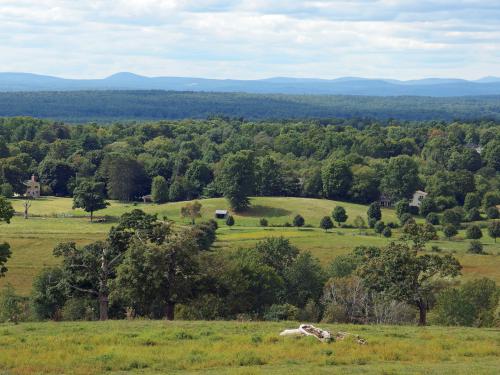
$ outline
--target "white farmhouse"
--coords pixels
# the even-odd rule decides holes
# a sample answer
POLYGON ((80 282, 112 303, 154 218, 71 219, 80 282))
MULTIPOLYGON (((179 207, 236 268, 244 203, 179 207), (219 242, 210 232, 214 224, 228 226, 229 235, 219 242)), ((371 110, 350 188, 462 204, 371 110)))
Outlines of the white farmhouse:
POLYGON ((414 193, 409 205, 415 207, 420 207, 422 200, 428 195, 426 192, 419 190, 418 190, 414 193))

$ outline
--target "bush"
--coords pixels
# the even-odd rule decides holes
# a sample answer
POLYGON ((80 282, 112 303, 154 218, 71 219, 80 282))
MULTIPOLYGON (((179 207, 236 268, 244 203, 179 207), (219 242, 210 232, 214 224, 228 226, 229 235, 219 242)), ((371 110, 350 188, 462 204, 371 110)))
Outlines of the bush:
POLYGON ((298 318, 300 321, 309 322, 315 323, 319 321, 321 317, 321 312, 319 307, 314 300, 309 300, 305 306, 304 307, 304 308, 299 311, 298 318))
POLYGON ((455 226, 459 226, 462 221, 463 221, 464 217, 464 210, 458 207, 454 207, 456 208, 445 210, 443 214, 442 221, 443 224, 449 224, 455 226))
POLYGON ((490 219, 498 219, 499 217, 499 210, 494 206, 487 208, 485 212, 486 212, 487 217, 490 219))
POLYGON ((235 224, 235 220, 234 220, 233 216, 229 215, 226 220, 226 225, 230 227, 234 225, 235 224))
POLYGON ((375 225, 377 221, 377 219, 373 218, 369 218, 368 221, 369 228, 374 228, 375 225))
POLYGON ((457 205, 457 202, 455 198, 450 196, 438 196, 435 200, 436 206, 439 211, 442 211, 446 209, 451 208, 457 205))
POLYGON ((495 192, 491 191, 486 193, 483 197, 482 201, 482 205, 485 210, 489 207, 495 206, 499 204, 500 204, 500 192, 494 191, 495 192))
POLYGON ((61 284, 63 276, 62 270, 59 268, 49 268, 43 270, 34 280, 32 290, 32 301, 34 313, 37 319, 43 320, 48 319, 59 320, 61 312, 66 300, 66 294, 61 284))
POLYGON ((474 240, 470 242, 468 250, 468 253, 477 254, 483 254, 483 246, 480 241, 474 240))
POLYGON ((19 321, 23 320, 23 300, 20 296, 16 295, 14 288, 10 284, 6 284, 0 292, 0 323, 7 322, 12 322, 17 324, 19 321))
POLYGON ((67 300, 63 307, 62 312, 62 318, 67 321, 86 320, 88 321, 97 320, 98 316, 98 307, 96 301, 88 298, 72 298, 67 300))
POLYGON ((333 211, 332 214, 332 218, 337 222, 339 226, 343 223, 347 221, 348 217, 348 216, 344 207, 340 206, 336 206, 333 211))
POLYGON ((375 219, 375 221, 381 220, 382 216, 380 204, 379 202, 374 202, 369 205, 369 207, 367 213, 368 220, 375 219))
POLYGON ((12 198, 13 196, 13 188, 10 184, 6 183, 0 185, 0 195, 5 197, 8 198, 12 198))
POLYGON ((466 217, 466 219, 468 222, 479 221, 482 219, 480 213, 480 211, 476 208, 472 208, 467 212, 466 217))
POLYGON ((270 321, 296 320, 298 320, 299 310, 297 307, 290 304, 272 304, 269 308, 264 314, 264 319, 270 321))
POLYGON ((409 213, 403 213, 399 218, 402 226, 403 225, 407 224, 410 221, 414 221, 413 216, 409 213))
POLYGON ((439 225, 440 221, 439 220, 439 216, 435 213, 432 212, 428 214, 426 218, 426 222, 427 222, 433 225, 439 225))
POLYGON ((374 226, 374 231, 379 234, 381 234, 385 228, 385 223, 382 221, 377 221, 374 226))
POLYGON ((259 221, 260 226, 265 227, 269 226, 268 225, 268 220, 265 218, 261 218, 259 221))
POLYGON ((478 193, 472 192, 470 192, 466 194, 464 202, 464 206, 463 206, 465 210, 469 211, 474 208, 478 209, 479 208, 481 204, 481 200, 478 193))
POLYGON ((458 234, 458 232, 455 226, 451 224, 447 224, 449 225, 444 226, 443 231, 444 235, 449 239, 450 239, 458 234))
POLYGON ((299 214, 295 216, 293 220, 293 226, 297 227, 301 227, 304 226, 305 222, 304 218, 299 214))
POLYGON ((419 214, 424 217, 425 217, 429 214, 436 211, 437 209, 436 203, 435 203, 434 199, 430 197, 425 197, 421 202, 421 204, 419 208, 419 214))
POLYGON ((329 269, 329 276, 336 278, 340 278, 350 276, 358 266, 358 260, 351 255, 338 255, 332 262, 329 269))
POLYGON ((324 216, 321 220, 320 224, 320 228, 326 230, 324 231, 328 231, 328 229, 332 229, 334 227, 333 224, 333 223, 329 216, 324 216))
POLYGON ((478 225, 471 225, 467 228, 466 233, 466 238, 471 239, 480 239, 482 236, 482 232, 478 225))
POLYGON ((400 218, 405 214, 410 213, 410 209, 409 202, 407 199, 403 199, 399 201, 398 201, 395 206, 396 213, 398 218, 400 218))
POLYGON ((392 237, 392 231, 390 227, 388 226, 383 229, 382 234, 384 237, 388 238, 392 237))

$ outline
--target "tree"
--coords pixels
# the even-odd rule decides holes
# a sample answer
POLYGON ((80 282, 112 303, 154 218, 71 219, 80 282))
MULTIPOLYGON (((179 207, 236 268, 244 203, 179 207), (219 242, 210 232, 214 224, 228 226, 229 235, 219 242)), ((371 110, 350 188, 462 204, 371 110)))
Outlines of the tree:
POLYGON ((192 297, 195 290, 194 285, 199 274, 198 254, 200 250, 190 233, 185 231, 160 244, 143 241, 139 238, 133 239, 123 259, 116 272, 117 276, 115 284, 117 288, 117 293, 129 306, 134 308, 139 314, 146 316, 154 316, 155 306, 159 306, 167 320, 174 320, 175 305, 188 300, 192 297))
POLYGON ((379 187, 380 183, 380 174, 373 168, 364 165, 362 166, 353 166, 353 182, 349 194, 352 198, 352 200, 359 203, 366 204, 375 201, 380 195, 379 187))
POLYGON ((457 207, 452 209, 448 209, 443 212, 442 221, 443 224, 450 224, 454 226, 459 226, 462 221, 463 221, 464 217, 463 210, 457 207))
POLYGON ((329 216, 325 216, 321 219, 320 224, 320 228, 325 230, 325 232, 328 232, 328 230, 334 228, 333 223, 329 216))
POLYGON ((284 278, 286 286, 286 301, 291 304, 300 308, 304 307, 309 300, 317 301, 321 295, 325 280, 324 274, 321 265, 318 260, 312 256, 310 252, 304 252, 299 254, 289 266, 284 269, 284 278))
POLYGON ((6 322, 6 321, 15 323, 16 325, 19 321, 22 313, 21 298, 16 294, 14 289, 11 284, 8 284, 0 290, 0 323, 6 322))
POLYGON ((382 232, 382 235, 387 238, 390 238, 392 235, 392 231, 390 227, 388 225, 387 228, 386 226, 382 232))
POLYGON ((432 212, 426 216, 426 222, 433 225, 439 225, 440 221, 439 222, 439 217, 436 213, 432 212))
POLYGON ((427 242, 438 239, 436 230, 432 224, 428 223, 422 224, 418 224, 410 221, 404 225, 402 230, 403 234, 401 238, 406 241, 413 241, 413 248, 419 251, 423 250, 427 242))
POLYGON ((273 157, 269 156, 264 156, 260 161, 257 173, 257 189, 262 196, 276 196, 280 195, 283 191, 284 183, 284 179, 282 174, 281 167, 277 161, 273 157))
POLYGON ((267 265, 273 268, 281 277, 285 269, 291 266, 291 265, 296 259, 299 254, 298 248, 292 245, 288 239, 281 236, 282 237, 271 237, 259 242, 255 245, 255 250, 262 257, 262 261, 267 265))
POLYGON ((189 186, 191 187, 193 196, 196 197, 200 196, 203 190, 206 186, 212 182, 213 178, 213 173, 208 164, 202 161, 198 160, 194 160, 189 166, 186 172, 185 176, 189 186))
POLYGON ((377 221, 381 220, 382 216, 382 214, 380 204, 379 202, 374 202, 370 204, 368 209, 367 214, 368 219, 374 219, 377 221))
POLYGON ((101 165, 101 172, 106 180, 107 189, 109 198, 124 201, 130 201, 149 192, 150 180, 146 174, 143 166, 135 158, 122 154, 114 153, 106 156, 101 165))
POLYGON ((336 206, 333 211, 332 214, 332 218, 337 222, 340 227, 341 225, 341 223, 347 222, 348 216, 344 207, 340 206, 336 206))
POLYGON ((0 223, 3 221, 9 224, 11 219, 14 215, 15 214, 15 210, 13 209, 12 205, 5 197, 1 196, 0 197, 0 223))
POLYGON ((478 208, 471 208, 466 214, 466 220, 470 222, 482 220, 482 218, 480 212, 478 208))
POLYGON ((379 234, 381 234, 385 228, 385 223, 382 221, 377 221, 374 226, 374 231, 379 234))
POLYGON ((259 221, 260 226, 265 227, 269 226, 268 225, 268 220, 265 218, 261 218, 259 221))
POLYGON ((476 240, 472 240, 469 245, 468 251, 467 251, 468 253, 477 254, 483 254, 483 246, 480 241, 476 240))
POLYGON ((229 201, 231 208, 237 211, 245 211, 250 205, 249 197, 254 191, 255 172, 254 169, 254 157, 252 151, 240 151, 236 153, 228 155, 223 162, 219 177, 224 196, 229 201))
POLYGON ((354 219, 354 223, 355 227, 359 228, 361 233, 361 229, 365 228, 366 226, 365 220, 360 216, 359 215, 354 219))
POLYGON ((323 192, 325 197, 332 199, 339 199, 347 197, 352 184, 353 176, 349 166, 345 161, 329 161, 324 167, 322 171, 323 192))
POLYGON ((41 184, 49 187, 55 196, 66 196, 70 193, 68 184, 70 180, 74 175, 74 171, 71 165, 67 162, 62 160, 45 159, 40 164, 38 170, 41 184))
POLYGON ((63 282, 63 272, 59 267, 43 269, 41 273, 34 279, 33 283, 31 300, 32 300, 34 312, 38 319, 44 320, 49 319, 56 320, 60 318, 61 311, 67 299, 67 292, 63 282))
POLYGON ((417 189, 419 185, 418 171, 418 167, 415 161, 410 157, 405 155, 401 155, 396 157, 390 158, 385 168, 381 183, 381 190, 393 200, 398 200, 411 197, 411 196, 417 189))
POLYGON ((498 219, 500 215, 499 212, 498 208, 494 206, 493 206, 486 209, 486 214, 489 220, 490 219, 498 219))
POLYGON ((419 213, 421 216, 425 217, 429 214, 436 211, 437 209, 436 204, 433 198, 431 197, 425 197, 421 202, 419 209, 419 213))
POLYGON ((455 226, 451 224, 448 224, 444 226, 443 231, 444 234, 449 241, 450 239, 458 234, 458 232, 455 226))
POLYGON ((478 239, 482 238, 482 232, 479 226, 475 225, 469 225, 466 231, 466 238, 471 239, 478 239))
POLYGON ((227 219, 226 220, 226 225, 230 227, 232 227, 235 223, 234 217, 232 215, 228 215, 227 219))
POLYGON ((167 202, 169 197, 169 188, 168 184, 166 180, 163 176, 157 176, 153 178, 152 182, 151 193, 153 202, 158 203, 158 204, 167 202))
POLYGON ((447 255, 440 257, 436 255, 418 255, 416 250, 403 243, 392 243, 378 252, 365 252, 365 260, 359 267, 359 274, 363 280, 365 287, 377 293, 383 293, 390 298, 410 304, 419 309, 419 325, 426 325, 426 319, 429 299, 434 293, 434 280, 439 277, 454 277, 460 274, 461 267, 459 263, 454 257, 447 255))
POLYGON ((293 220, 293 226, 297 227, 301 228, 300 227, 304 226, 305 222, 304 218, 299 214, 295 216, 293 220))
POLYGON ((481 204, 481 200, 479 194, 475 192, 469 192, 465 197, 464 204, 463 208, 467 211, 468 211, 474 208, 479 208, 481 204))
POLYGON ((194 225, 195 223, 196 218, 200 218, 201 214, 202 204, 197 201, 196 201, 192 203, 189 203, 181 208, 181 216, 184 218, 188 218, 190 219, 192 224, 194 225))
POLYGON ((410 210, 409 201, 406 199, 402 199, 398 201, 395 206, 396 213, 399 219, 401 219, 401 218, 404 214, 411 213, 410 210))
POLYGON ((495 243, 497 238, 500 237, 500 221, 493 221, 489 223, 488 228, 488 233, 491 238, 493 238, 495 243))
POLYGON ((104 194, 104 184, 99 182, 87 181, 83 181, 78 184, 73 193, 73 209, 77 208, 81 208, 90 213, 90 221, 93 222, 93 216, 94 212, 105 208, 110 204, 105 201, 104 194))
POLYGON ((4 183, 0 185, 0 196, 4 196, 6 198, 12 198, 14 193, 12 185, 8 183, 4 183))
POLYGON ((8 269, 5 265, 10 257, 11 255, 10 245, 8 243, 4 242, 5 243, 0 243, 0 278, 5 276, 5 274, 8 270, 8 269))

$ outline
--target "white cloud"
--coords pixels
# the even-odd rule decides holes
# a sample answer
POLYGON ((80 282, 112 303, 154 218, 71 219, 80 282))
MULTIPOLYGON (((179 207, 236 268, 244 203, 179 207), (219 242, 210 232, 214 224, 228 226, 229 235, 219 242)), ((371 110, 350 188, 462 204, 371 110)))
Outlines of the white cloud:
POLYGON ((372 0, 342 1, 312 0, 308 1, 280 0, 115 0, 69 1, 57 0, 0 0, 0 71, 24 71, 73 77, 101 77, 119 71, 130 71, 147 75, 168 75, 250 79, 286 75, 330 78, 345 75, 403 78, 416 78, 426 76, 454 76, 474 78, 486 75, 500 75, 500 6, 497 1, 449 0, 419 1, 372 0))

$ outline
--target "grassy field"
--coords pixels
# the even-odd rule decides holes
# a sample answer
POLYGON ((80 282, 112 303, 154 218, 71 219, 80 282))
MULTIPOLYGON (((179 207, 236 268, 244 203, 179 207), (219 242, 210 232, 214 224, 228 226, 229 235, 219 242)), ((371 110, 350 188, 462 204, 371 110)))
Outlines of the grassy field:
POLYGON ((334 332, 345 331, 360 335, 369 342, 365 345, 359 345, 352 338, 330 343, 322 343, 310 337, 299 338, 278 336, 282 329, 296 327, 297 323, 227 322, 107 321, 109 322, 27 323, 16 325, 0 325, 0 374, 86 374, 134 372, 143 374, 176 373, 242 374, 451 374, 497 374, 500 367, 500 331, 496 329, 384 326, 319 325, 334 332))
MULTIPOLYGON (((348 225, 358 215, 366 218, 366 207, 362 205, 324 200, 300 198, 264 198, 252 198, 252 208, 243 215, 234 215, 236 223, 235 227, 229 228, 221 221, 215 248, 221 251, 231 248, 252 246, 258 240, 272 236, 285 236, 302 250, 309 250, 326 265, 338 255, 349 252, 353 247, 360 245, 384 245, 390 241, 368 230, 361 232, 356 229, 336 228, 326 233, 317 227, 322 216, 329 215, 337 204, 345 207, 349 216, 348 225), (270 225, 282 225, 287 222, 292 222, 294 216, 299 213, 304 217, 307 223, 315 227, 309 228, 260 227, 258 223, 261 217, 267 218, 270 225)), ((44 267, 56 264, 51 251, 57 243, 64 241, 74 241, 80 244, 88 243, 105 237, 112 223, 90 223, 83 210, 72 210, 72 200, 68 198, 44 198, 33 202, 30 211, 32 216, 28 221, 17 215, 9 225, 0 224, 0 241, 7 241, 12 245, 13 255, 8 264, 9 270, 5 278, 0 279, 0 287, 9 281, 23 295, 29 294, 33 277, 44 267)), ((464 277, 488 276, 500 282, 500 243, 495 244, 485 233, 482 242, 489 255, 476 255, 466 254, 468 244, 462 231, 453 242, 441 239, 430 244, 439 246, 444 251, 454 252, 464 267, 464 277)), ((179 202, 160 205, 150 204, 129 204, 112 202, 109 207, 97 213, 98 216, 108 215, 114 217, 118 217, 125 212, 138 208, 150 213, 157 213, 160 218, 165 216, 179 224, 189 223, 180 217, 180 208, 187 202, 179 202)), ((223 199, 209 199, 200 201, 203 205, 201 221, 212 218, 215 209, 228 209, 227 202, 223 199)), ((397 221, 393 210, 383 209, 383 218, 384 222, 397 221)), ((22 212, 22 201, 13 200, 13 204, 17 212, 22 212)), ((396 239, 400 235, 396 230, 392 239, 396 239)))

